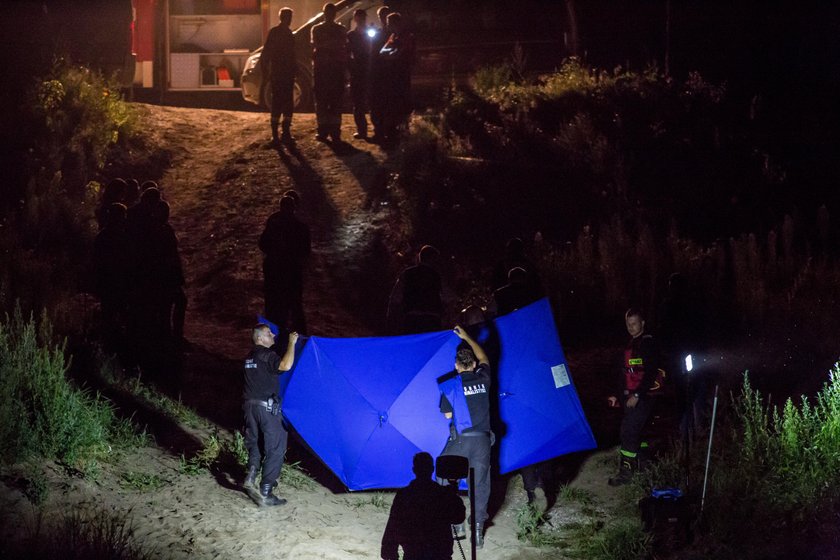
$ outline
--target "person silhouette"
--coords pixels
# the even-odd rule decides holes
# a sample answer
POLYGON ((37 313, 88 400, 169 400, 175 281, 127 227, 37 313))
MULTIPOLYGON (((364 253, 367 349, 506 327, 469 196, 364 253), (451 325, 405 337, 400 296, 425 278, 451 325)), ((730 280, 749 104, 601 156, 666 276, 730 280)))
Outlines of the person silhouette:
POLYGON ((457 494, 457 486, 445 487, 438 484, 431 478, 435 467, 431 456, 428 452, 420 452, 413 457, 413 471, 416 478, 407 486, 396 493, 382 540, 381 555, 382 560, 395 560, 399 559, 398 548, 403 547, 403 560, 440 560, 452 558, 453 544, 451 525, 463 523, 466 513, 463 502, 457 494))
POLYGON ((304 268, 311 251, 311 239, 309 227, 294 216, 297 205, 297 193, 293 191, 281 198, 279 211, 271 214, 259 239, 259 248, 265 255, 263 265, 265 310, 267 319, 284 329, 291 323, 291 328, 302 333, 306 333, 306 324, 302 301, 304 268))

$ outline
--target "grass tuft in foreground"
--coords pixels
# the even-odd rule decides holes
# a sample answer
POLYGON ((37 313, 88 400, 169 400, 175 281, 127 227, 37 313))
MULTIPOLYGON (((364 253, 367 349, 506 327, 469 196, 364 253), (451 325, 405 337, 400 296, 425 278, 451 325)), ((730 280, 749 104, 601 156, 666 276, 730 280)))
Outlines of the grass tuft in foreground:
POLYGON ((31 317, 26 321, 18 308, 12 316, 0 321, 0 401, 5 404, 0 409, 0 452, 4 463, 16 463, 35 457, 57 460, 69 468, 90 477, 98 472, 98 461, 112 456, 117 449, 136 446, 140 440, 131 422, 117 418, 111 403, 100 395, 75 386, 66 376, 69 364, 63 346, 54 342, 49 321, 45 315, 38 323, 31 317))

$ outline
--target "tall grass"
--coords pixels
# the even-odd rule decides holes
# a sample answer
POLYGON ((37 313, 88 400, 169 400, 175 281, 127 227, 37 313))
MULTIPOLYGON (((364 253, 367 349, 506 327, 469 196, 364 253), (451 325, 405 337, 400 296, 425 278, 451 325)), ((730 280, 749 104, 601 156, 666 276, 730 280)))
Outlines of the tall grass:
POLYGON ((4 543, 0 542, 0 549, 6 559, 33 559, 37 560, 59 558, 70 560, 141 560, 153 557, 152 553, 140 545, 135 535, 135 530, 130 512, 83 509, 75 509, 60 515, 55 519, 51 519, 41 510, 37 510, 27 530, 9 542, 4 543))
MULTIPOLYGON (((746 375, 739 393, 733 397, 731 406, 722 408, 714 443, 706 502, 698 527, 700 539, 691 552, 699 552, 721 558, 785 558, 808 552, 812 538, 826 528, 830 531, 836 529, 834 519, 840 505, 840 487, 835 483, 840 466, 840 365, 835 365, 829 375, 829 379, 813 399, 803 396, 796 402, 790 398, 780 405, 771 404, 766 396, 754 389, 746 375)), ((653 469, 639 477, 635 491, 641 493, 652 487, 681 485, 683 481, 682 448, 676 448, 672 453, 663 457, 653 469)), ((692 487, 687 489, 690 495, 699 495, 704 467, 706 442, 697 442, 692 450, 692 487)))
POLYGON ((111 404, 99 395, 73 385, 66 376, 68 365, 63 346, 54 343, 48 319, 44 316, 38 325, 32 317, 24 319, 19 309, 0 323, 0 402, 4 403, 0 410, 0 450, 2 461, 6 463, 20 462, 35 456, 58 460, 73 468, 89 473, 96 472, 96 461, 113 454, 115 448, 133 445, 138 441, 133 428, 129 422, 117 419, 111 404))

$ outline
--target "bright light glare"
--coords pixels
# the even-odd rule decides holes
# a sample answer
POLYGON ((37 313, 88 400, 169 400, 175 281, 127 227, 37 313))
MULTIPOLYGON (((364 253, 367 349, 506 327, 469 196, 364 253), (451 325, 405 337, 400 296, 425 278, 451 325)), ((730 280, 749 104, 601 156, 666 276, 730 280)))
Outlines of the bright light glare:
POLYGON ((378 32, 374 29, 368 29, 367 32, 368 37, 371 38, 375 37, 377 33, 378 32))
POLYGON ((693 368, 692 354, 688 354, 685 358, 685 367, 687 372, 691 372, 693 368))

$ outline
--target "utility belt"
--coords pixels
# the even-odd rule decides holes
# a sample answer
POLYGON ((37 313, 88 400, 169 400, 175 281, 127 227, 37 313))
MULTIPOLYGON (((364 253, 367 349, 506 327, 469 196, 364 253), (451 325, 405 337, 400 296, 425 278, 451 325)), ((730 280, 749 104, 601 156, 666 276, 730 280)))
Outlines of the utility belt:
POLYGON ((259 406, 263 408, 268 412, 275 416, 280 415, 282 411, 280 405, 280 401, 272 396, 266 400, 254 399, 246 399, 245 403, 249 405, 254 405, 259 406))
POLYGON ((462 437, 485 437, 489 438, 491 446, 495 444, 495 436, 494 432, 490 431, 470 431, 468 432, 462 432, 457 436, 462 437))

